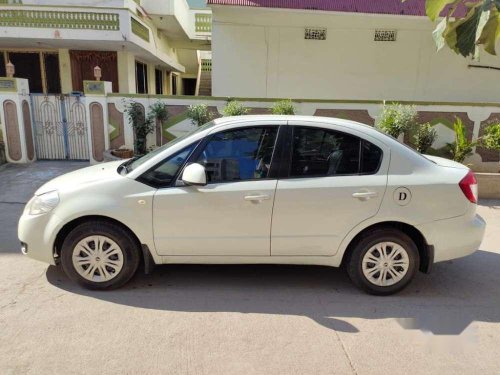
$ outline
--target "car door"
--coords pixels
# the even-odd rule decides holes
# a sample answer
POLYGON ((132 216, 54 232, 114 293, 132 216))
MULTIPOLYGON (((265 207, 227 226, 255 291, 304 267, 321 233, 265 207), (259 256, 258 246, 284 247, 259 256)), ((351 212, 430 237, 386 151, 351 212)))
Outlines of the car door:
POLYGON ((278 136, 279 125, 287 122, 275 121, 273 122, 252 122, 236 128, 216 129, 201 143, 190 157, 188 163, 199 163, 206 168, 208 185, 204 186, 175 186, 157 191, 154 198, 153 213, 154 239, 157 252, 161 255, 196 256, 270 256, 270 233, 272 210, 277 182, 277 178, 271 176, 274 150, 278 136))
POLYGON ((363 221, 375 215, 380 207, 386 189, 389 160, 389 149, 381 142, 345 128, 329 126, 321 127, 309 122, 295 122, 288 126, 287 157, 284 170, 277 186, 273 215, 271 248, 273 256, 331 256, 335 254, 342 240, 350 230, 363 221))

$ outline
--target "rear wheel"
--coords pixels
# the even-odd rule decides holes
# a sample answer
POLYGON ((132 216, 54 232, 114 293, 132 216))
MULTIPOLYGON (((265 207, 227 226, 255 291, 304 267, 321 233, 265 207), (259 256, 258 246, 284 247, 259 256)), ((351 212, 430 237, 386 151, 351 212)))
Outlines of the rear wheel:
POLYGON ((132 278, 138 267, 140 260, 138 244, 129 232, 120 226, 110 222, 99 221, 80 224, 69 233, 62 245, 61 258, 62 266, 68 277, 85 287, 91 289, 112 289, 120 287, 132 278))
POLYGON ((417 247, 410 237, 400 231, 393 229, 379 229, 366 234, 357 242, 349 256, 347 263, 347 269, 349 276, 355 285, 371 294, 380 295, 388 295, 393 294, 401 290, 407 286, 413 278, 419 268, 419 255, 417 247))

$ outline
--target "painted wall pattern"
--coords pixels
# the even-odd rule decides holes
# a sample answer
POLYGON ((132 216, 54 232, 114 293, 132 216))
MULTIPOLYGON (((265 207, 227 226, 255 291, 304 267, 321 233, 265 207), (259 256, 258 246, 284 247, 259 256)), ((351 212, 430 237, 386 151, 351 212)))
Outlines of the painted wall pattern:
POLYGON ((375 126, 375 119, 370 116, 367 110, 340 109, 317 109, 314 115, 317 116, 330 117, 334 117, 349 120, 360 122, 371 126, 375 126))
POLYGON ((90 104, 90 116, 91 124, 90 122, 92 145, 92 154, 95 161, 101 162, 104 160, 105 142, 104 128, 104 124, 103 109, 101 103, 94 102, 90 104))
POLYGON ((35 153, 33 137, 33 131, 32 124, 30 107, 27 101, 25 99, 22 103, 22 110, 23 116, 24 130, 26 142, 26 146, 27 156, 30 161, 34 160, 35 156, 35 153))
POLYGON ((110 144, 110 149, 117 149, 125 144, 124 123, 124 118, 123 113, 117 110, 115 103, 108 103, 108 125, 110 144))
POLYGON ((5 119, 7 151, 9 158, 14 161, 19 161, 22 157, 22 152, 20 134, 16 103, 11 100, 6 100, 3 104, 5 119))

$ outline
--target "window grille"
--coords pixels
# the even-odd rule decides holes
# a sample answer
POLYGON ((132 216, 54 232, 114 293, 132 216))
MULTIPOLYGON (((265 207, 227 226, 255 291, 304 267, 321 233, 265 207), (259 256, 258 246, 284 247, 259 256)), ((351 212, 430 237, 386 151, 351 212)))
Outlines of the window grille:
POLYGON ((375 30, 374 41, 391 42, 392 42, 396 41, 397 37, 397 31, 395 30, 375 30))
POLYGON ((305 39, 308 40, 326 40, 327 32, 326 28, 306 28, 305 31, 305 39))

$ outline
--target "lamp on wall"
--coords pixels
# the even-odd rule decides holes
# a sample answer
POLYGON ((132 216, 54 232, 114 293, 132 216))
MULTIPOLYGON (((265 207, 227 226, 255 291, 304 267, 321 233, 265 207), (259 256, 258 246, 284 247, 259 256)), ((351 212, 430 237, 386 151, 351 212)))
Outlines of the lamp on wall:
POLYGON ((95 66, 94 69, 94 76, 96 80, 96 81, 100 81, 102 76, 102 70, 99 66, 95 66))
POLYGON ((10 59, 6 65, 6 76, 9 78, 13 78, 15 73, 15 65, 11 63, 10 59))

